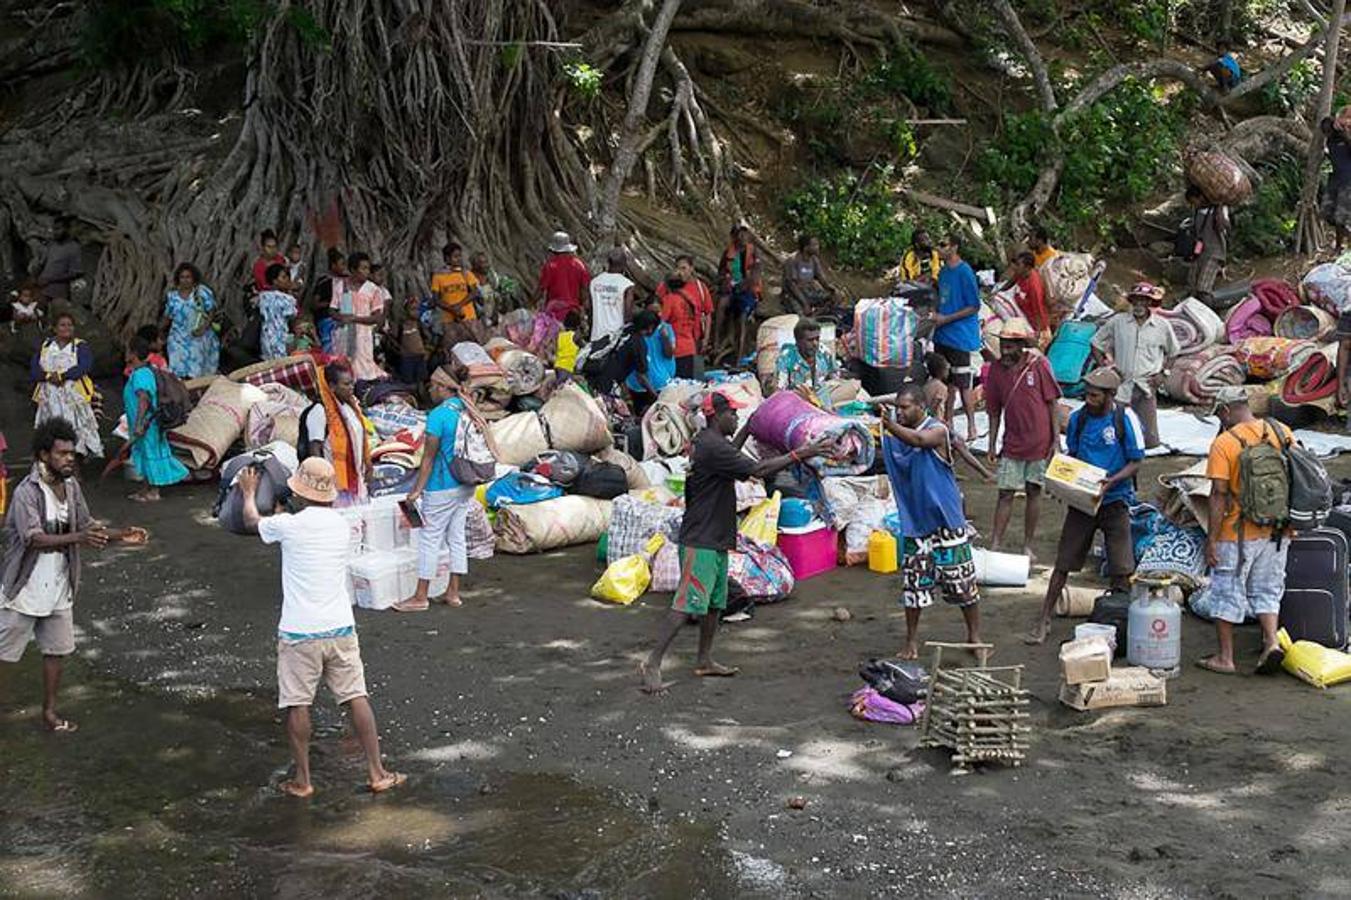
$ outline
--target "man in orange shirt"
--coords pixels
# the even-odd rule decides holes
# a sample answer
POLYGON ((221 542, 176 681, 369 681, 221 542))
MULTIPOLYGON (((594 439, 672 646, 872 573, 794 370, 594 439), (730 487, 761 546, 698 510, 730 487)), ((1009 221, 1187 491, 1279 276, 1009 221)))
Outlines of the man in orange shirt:
POLYGON ((1274 535, 1271 527, 1245 520, 1239 502, 1241 489, 1240 456, 1245 449, 1265 441, 1278 448, 1292 440, 1289 430, 1279 423, 1254 418, 1246 394, 1241 386, 1224 387, 1217 393, 1215 409, 1224 430, 1211 445, 1207 465, 1207 476, 1212 480, 1208 506, 1210 527, 1206 549, 1207 563, 1211 566, 1210 612, 1215 621, 1219 651, 1198 661, 1199 666, 1215 673, 1235 674, 1233 628, 1255 615, 1262 629, 1263 647, 1256 666, 1259 675, 1279 671, 1282 655, 1277 638, 1278 618, 1285 585, 1286 560, 1289 543, 1282 535, 1274 535))
POLYGON ((695 273, 693 256, 683 255, 677 257, 674 274, 657 288, 657 295, 661 302, 661 318, 671 325, 675 335, 675 377, 690 379, 695 377, 695 361, 697 355, 707 352, 711 317, 713 313, 713 300, 709 288, 695 273))
POLYGON ((463 251, 461 245, 451 242, 442 249, 446 267, 435 272, 431 280, 431 292, 436 298, 443 325, 447 326, 457 322, 477 320, 476 302, 479 292, 478 277, 463 264, 463 251))

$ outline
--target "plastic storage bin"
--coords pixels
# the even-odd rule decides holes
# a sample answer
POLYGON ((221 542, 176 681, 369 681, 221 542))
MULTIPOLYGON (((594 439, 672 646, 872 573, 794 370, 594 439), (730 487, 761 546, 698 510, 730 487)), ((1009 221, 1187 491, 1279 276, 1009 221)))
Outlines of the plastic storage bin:
POLYGON ((365 531, 364 538, 365 549, 372 552, 389 551, 405 547, 409 544, 409 529, 407 521, 397 504, 403 497, 392 496, 378 499, 366 506, 362 507, 365 531))
POLYGON ((838 564, 838 532, 823 523, 818 523, 801 529, 781 529, 779 533, 778 546, 787 559, 795 577, 799 581, 835 569, 838 564))
POLYGON ((403 591, 404 584, 401 579, 401 567, 406 556, 390 551, 372 551, 358 557, 349 564, 355 605, 366 609, 383 610, 399 602, 407 596, 403 591))

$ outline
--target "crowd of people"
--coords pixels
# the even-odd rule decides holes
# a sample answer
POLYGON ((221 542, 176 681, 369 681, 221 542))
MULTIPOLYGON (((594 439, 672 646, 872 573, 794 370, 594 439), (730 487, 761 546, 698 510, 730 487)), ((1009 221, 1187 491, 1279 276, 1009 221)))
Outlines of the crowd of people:
MULTIPOLYGON (((278 682, 296 769, 283 791, 309 797, 309 709, 321 680, 348 710, 368 761, 371 791, 395 788, 405 776, 383 768, 345 581, 347 524, 334 509, 363 502, 372 476, 371 441, 357 387, 401 381, 428 402, 423 453, 407 498, 420 517, 416 590, 393 608, 407 614, 462 603, 467 517, 475 496, 461 459, 466 422, 485 432, 453 348, 506 334, 564 380, 578 380, 609 405, 640 418, 674 379, 698 379, 711 367, 746 368, 765 291, 761 243, 746 225, 737 223, 708 281, 692 255, 677 256, 668 275, 655 280, 624 246, 609 248, 594 276, 567 233, 553 234, 534 287, 526 291, 493 270, 489 256, 451 241, 424 289, 396 303, 384 268, 367 253, 328 249, 326 270, 312 277, 299 244, 282 253, 275 232, 261 232, 240 324, 228 321, 225 306, 192 263, 177 265, 157 318, 126 342, 123 403, 129 457, 143 483, 132 498, 147 503, 190 475, 164 433, 165 375, 190 382, 241 364, 309 355, 316 361, 318 399, 300 416, 299 467, 287 483, 305 509, 297 514, 256 507, 257 473, 240 476, 246 521, 264 542, 282 549, 283 604, 278 629, 278 682), (430 596, 440 554, 449 551, 451 578, 443 594, 430 596)), ((1033 558, 1048 463, 1058 451, 1105 470, 1096 513, 1067 511, 1045 600, 1025 640, 1046 641, 1053 606, 1102 533, 1111 587, 1123 591, 1134 568, 1129 510, 1144 452, 1159 443, 1156 393, 1178 338, 1156 311, 1165 293, 1140 282, 1092 340, 1094 367, 1082 380, 1083 406, 1064 419, 1061 387, 1043 352, 1071 310, 1051 301, 1040 271, 1058 252, 1039 226, 1010 257, 1000 285, 1016 306, 991 353, 982 325, 983 290, 956 233, 935 241, 919 229, 895 270, 901 280, 926 292, 913 301, 919 361, 888 396, 873 402, 881 430, 879 456, 898 512, 905 660, 918 657, 920 613, 938 598, 960 610, 970 644, 983 641, 971 524, 957 471, 962 462, 999 492, 988 544, 1003 547, 1019 494, 1025 498, 1021 551, 1033 558), (983 460, 971 452, 981 403, 988 414, 988 451, 983 460)), ((102 398, 92 379, 92 354, 59 304, 80 272, 78 248, 63 222, 43 273, 15 302, 15 321, 45 321, 48 331, 32 357, 35 465, 9 503, 0 613, 0 661, 16 661, 31 637, 44 657, 44 721, 56 731, 76 727, 55 709, 62 659, 73 651, 70 608, 79 586, 80 552, 127 536, 94 524, 78 484, 78 460, 103 457, 102 398)), ((701 619, 695 675, 726 678, 738 670, 713 660, 713 644, 728 597, 728 554, 736 545, 736 482, 800 466, 826 450, 824 441, 757 459, 742 451, 748 436, 734 394, 711 388, 701 401, 703 427, 691 438, 679 545, 681 573, 669 613, 640 669, 643 690, 663 691, 663 657, 688 619, 701 619)), ((1233 626, 1252 613, 1263 624, 1262 672, 1278 657, 1274 624, 1283 582, 1284 553, 1270 528, 1242 527, 1240 452, 1255 441, 1288 442, 1289 432, 1257 421, 1242 390, 1221 392, 1214 407, 1224 426, 1209 455, 1211 529, 1208 547, 1219 649, 1202 664, 1214 672, 1235 672, 1233 626)), ((852 309, 821 261, 819 240, 804 234, 782 263, 780 305, 799 316, 765 389, 792 392, 827 410, 835 404, 828 386, 857 364, 822 342, 823 322, 849 330, 852 309)), ((1198 211, 1190 288, 1207 300, 1224 263, 1229 215, 1188 191, 1198 211)))

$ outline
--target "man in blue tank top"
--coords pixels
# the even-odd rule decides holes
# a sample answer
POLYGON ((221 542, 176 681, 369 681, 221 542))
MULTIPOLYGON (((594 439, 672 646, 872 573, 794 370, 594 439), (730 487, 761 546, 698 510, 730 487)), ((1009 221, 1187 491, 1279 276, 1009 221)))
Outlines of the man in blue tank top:
POLYGON ((953 468, 954 452, 947 426, 927 413, 922 386, 913 383, 902 386, 896 397, 894 414, 884 417, 883 457, 897 505, 904 545, 901 549, 902 603, 906 620, 906 640, 901 659, 918 659, 918 627, 921 610, 932 604, 935 593, 961 610, 966 625, 969 644, 981 644, 978 606, 979 594, 963 502, 953 468))

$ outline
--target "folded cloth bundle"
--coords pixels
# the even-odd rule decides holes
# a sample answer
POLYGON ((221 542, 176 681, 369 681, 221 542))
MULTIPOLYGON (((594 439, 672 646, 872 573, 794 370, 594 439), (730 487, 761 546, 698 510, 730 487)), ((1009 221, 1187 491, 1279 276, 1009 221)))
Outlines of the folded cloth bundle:
POLYGON ((450 351, 453 361, 467 368, 470 378, 485 376, 503 376, 503 370, 483 346, 473 342, 461 342, 454 345, 450 351))
POLYGON ((1187 355, 1196 353, 1216 343, 1224 332, 1224 324, 1217 314, 1202 302, 1193 298, 1187 298, 1172 310, 1158 310, 1154 313, 1167 321, 1174 331, 1181 349, 1179 355, 1187 355))
POLYGON ((1225 317, 1225 336, 1228 342, 1235 345, 1248 338, 1253 337, 1269 336, 1273 334, 1273 325, 1263 309, 1261 301, 1256 297, 1251 296, 1232 307, 1225 317))
POLYGON ((1279 315, 1274 324, 1274 333, 1277 337, 1308 340, 1320 343, 1328 339, 1333 333, 1336 323, 1335 319, 1330 313, 1316 306, 1296 306, 1288 308, 1279 315))
POLYGON ((1192 591, 1207 583, 1207 565, 1205 559, 1205 532, 1198 527, 1180 527, 1165 519, 1160 525, 1150 544, 1144 551, 1136 565, 1136 575, 1171 576, 1184 591, 1192 591))
POLYGON ((687 449, 693 436, 694 430, 692 415, 681 403, 658 401, 645 412, 642 422, 642 430, 644 453, 646 459, 675 457, 683 455, 687 449))
POLYGON ((318 394, 316 364, 312 356, 302 354, 280 359, 264 361, 231 371, 226 377, 231 381, 259 386, 269 383, 281 383, 317 400, 318 394))
POLYGON ((1337 390, 1336 344, 1328 344, 1311 354, 1292 370, 1284 382, 1280 395, 1284 402, 1291 405, 1299 405, 1317 402, 1335 395, 1337 390))
POLYGON ((1300 305, 1300 298, 1296 289, 1283 280, 1267 278, 1254 281, 1250 288, 1251 295, 1259 300, 1264 314, 1268 320, 1273 322, 1286 310, 1300 305))
POLYGON ((1351 269, 1343 265, 1338 261, 1318 265, 1311 269, 1304 277, 1301 283, 1301 288, 1307 301, 1334 315, 1338 315, 1342 312, 1351 309, 1351 269))
POLYGON ((1221 387, 1241 384, 1246 380, 1247 372, 1234 356, 1230 348, 1211 347, 1200 353, 1176 359, 1171 366, 1165 385, 1165 392, 1175 399, 1186 403, 1201 404, 1213 401, 1216 393, 1221 387))
POLYGON ((1243 340, 1235 348, 1234 357, 1245 369, 1249 378, 1256 380, 1272 380, 1286 375, 1318 350, 1314 342, 1274 337, 1252 337, 1243 340))
POLYGON ((559 450, 569 450, 587 454, 594 453, 613 445, 613 436, 610 430, 608 417, 601 403, 576 383, 570 382, 556 389, 538 413, 544 421, 550 447, 559 450))
POLYGON ((377 440, 382 441, 390 439, 402 432, 406 432, 419 439, 425 430, 426 422, 426 413, 397 400, 392 400, 367 407, 363 412, 375 430, 377 440))
POLYGON ((266 397, 248 409, 244 438, 246 448, 254 449, 276 441, 282 441, 294 447, 298 439, 300 414, 311 402, 307 397, 281 383, 266 383, 259 388, 266 397))
POLYGON ((508 506, 498 510, 495 528, 498 549, 506 553, 519 554, 539 552, 577 544, 595 542, 608 528, 612 506, 611 501, 576 495, 566 495, 558 498, 521 506, 508 506))
POLYGON ((543 386, 546 374, 544 363, 539 357, 502 338, 492 338, 485 347, 487 352, 502 370, 512 394, 517 396, 535 393, 543 386))
POLYGON ((771 396, 752 413, 750 419, 751 432, 758 442, 785 452, 800 449, 823 437, 829 437, 832 443, 826 455, 806 462, 821 475, 856 475, 867 471, 873 464, 876 448, 868 426, 858 420, 837 416, 815 407, 794 392, 783 391, 771 396))

